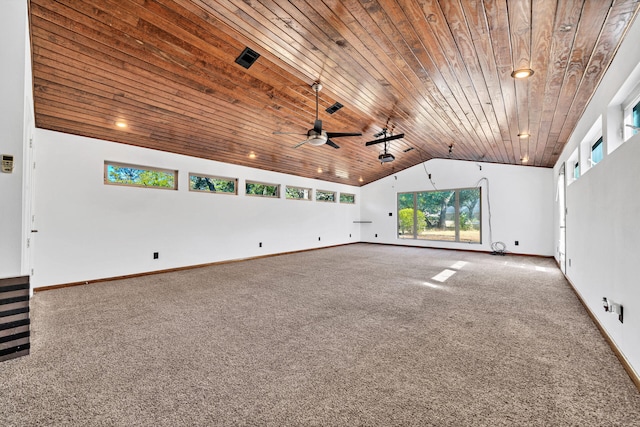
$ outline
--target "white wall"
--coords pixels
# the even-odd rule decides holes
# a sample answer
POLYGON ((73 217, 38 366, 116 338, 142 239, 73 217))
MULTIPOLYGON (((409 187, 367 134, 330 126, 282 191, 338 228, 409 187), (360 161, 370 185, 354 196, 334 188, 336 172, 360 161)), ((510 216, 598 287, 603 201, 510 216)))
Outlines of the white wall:
POLYGON ((549 256, 553 255, 553 194, 548 190, 552 184, 552 169, 460 161, 445 159, 433 159, 362 187, 362 200, 361 219, 373 222, 362 226, 362 241, 370 242, 471 250, 491 251, 490 231, 494 242, 500 241, 506 244, 508 252, 549 256), (397 192, 430 191, 435 189, 428 178, 425 166, 438 190, 476 187, 482 178, 487 178, 489 187, 485 181, 481 181, 482 195, 482 244, 456 243, 401 239, 397 239, 397 192), (488 224, 491 215, 491 230, 488 224), (514 246, 517 239, 519 246, 514 246))
MULTIPOLYGON (((598 119, 602 121, 605 155, 602 161, 588 170, 566 188, 566 241, 567 275, 589 308, 636 372, 640 374, 640 287, 638 283, 638 269, 640 233, 640 199, 637 195, 640 190, 640 133, 622 143, 621 131, 623 124, 621 110, 619 105, 640 82, 640 50, 637 46, 640 35, 640 20, 636 19, 606 74, 565 147, 554 169, 555 181, 562 166, 585 138, 589 130, 598 119), (615 315, 606 313, 601 305, 603 296, 624 305, 624 323, 620 323, 615 315)), ((555 240, 559 238, 558 224, 559 216, 558 210, 554 209, 555 240)), ((572 168, 567 165, 567 173, 572 173, 572 168)))
POLYGON ((49 131, 37 129, 35 137, 37 148, 36 211, 39 234, 35 247, 35 265, 32 283, 37 287, 82 281, 292 251, 360 241, 359 225, 352 222, 359 217, 360 189, 356 187, 200 159, 49 131), (104 160, 179 170, 178 191, 109 185, 103 183, 104 160), (243 196, 245 179, 278 184, 289 185, 356 194, 356 205, 243 196), (188 172, 240 178, 240 196, 188 192, 188 172), (159 252, 159 260, 152 259, 153 252, 159 252))
POLYGON ((0 278, 24 275, 22 259, 24 236, 23 220, 24 216, 23 196, 24 176, 25 171, 23 154, 24 138, 25 92, 28 57, 27 52, 27 0, 4 0, 2 4, 2 11, 0 15, 0 103, 0 154, 13 155, 15 167, 12 174, 0 173, 0 278))

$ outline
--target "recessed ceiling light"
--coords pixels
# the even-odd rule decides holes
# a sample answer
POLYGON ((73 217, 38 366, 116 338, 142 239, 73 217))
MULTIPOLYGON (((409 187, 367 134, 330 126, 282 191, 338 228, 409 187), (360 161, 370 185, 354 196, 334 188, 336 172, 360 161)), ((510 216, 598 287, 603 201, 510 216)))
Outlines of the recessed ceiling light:
POLYGON ((323 171, 324 170, 320 167, 318 167, 317 171, 318 173, 322 173, 323 171))
POLYGON ((363 182, 363 178, 361 176, 358 181, 361 182, 363 182))
POLYGON ((523 163, 527 163, 529 159, 528 156, 525 156, 521 158, 521 162, 523 163))
POLYGON ((522 132, 517 135, 517 136, 522 139, 528 138, 530 135, 530 134, 526 132, 522 132))
POLYGON ((526 68, 522 68, 524 69, 519 69, 514 71, 511 73, 511 77, 518 79, 522 79, 527 78, 533 75, 534 71, 532 69, 526 68))
POLYGON ((255 159, 257 157, 255 153, 252 151, 251 151, 248 156, 251 159, 255 159))
POLYGON ((118 127, 121 128, 126 128, 127 126, 128 125, 124 122, 122 121, 118 121, 114 124, 118 127))

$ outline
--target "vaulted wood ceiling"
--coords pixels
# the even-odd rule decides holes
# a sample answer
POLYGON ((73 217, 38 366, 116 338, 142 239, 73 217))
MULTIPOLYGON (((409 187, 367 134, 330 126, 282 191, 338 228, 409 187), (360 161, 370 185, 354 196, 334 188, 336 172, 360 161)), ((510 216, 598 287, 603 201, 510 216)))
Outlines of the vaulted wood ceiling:
POLYGON ((552 167, 637 13, 640 0, 216 0, 31 0, 30 9, 36 123, 38 127, 204 158, 354 185, 365 184, 434 157, 552 167), (280 135, 273 132, 307 133, 315 120, 315 96, 310 84, 320 80, 320 116, 325 130, 336 132, 363 132, 362 136, 333 139, 341 148, 305 145, 293 148, 305 135, 280 135), (364 146, 387 124, 406 136, 388 144, 396 160, 382 165, 378 160, 382 145, 364 146), (261 55, 248 70, 234 62, 246 46, 261 55), (513 80, 511 72, 520 68, 532 68, 535 74, 527 80, 513 80), (324 110, 339 101, 344 107, 331 115, 324 110), (519 138, 518 133, 529 133, 530 138, 519 138))

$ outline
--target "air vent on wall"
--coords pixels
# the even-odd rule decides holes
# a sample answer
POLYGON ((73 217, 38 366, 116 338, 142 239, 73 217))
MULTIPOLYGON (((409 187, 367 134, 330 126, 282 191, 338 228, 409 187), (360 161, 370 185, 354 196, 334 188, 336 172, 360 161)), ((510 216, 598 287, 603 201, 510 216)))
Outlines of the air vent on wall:
POLYGON ((343 107, 343 106, 341 103, 337 102, 336 103, 329 107, 325 110, 327 113, 332 114, 334 113, 343 107))
POLYGON ((260 54, 247 47, 246 47, 240 55, 235 61, 238 64, 247 69, 260 57, 260 54))

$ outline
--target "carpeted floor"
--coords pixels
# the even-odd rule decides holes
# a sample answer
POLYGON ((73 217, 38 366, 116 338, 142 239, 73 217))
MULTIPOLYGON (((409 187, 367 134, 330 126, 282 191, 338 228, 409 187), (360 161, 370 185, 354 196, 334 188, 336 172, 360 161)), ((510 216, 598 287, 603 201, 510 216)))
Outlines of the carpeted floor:
POLYGON ((32 348, 29 356, 0 364, 0 425, 5 426, 584 426, 640 426, 640 395, 551 259, 481 254, 418 248, 358 244, 38 293, 32 299, 32 348))

